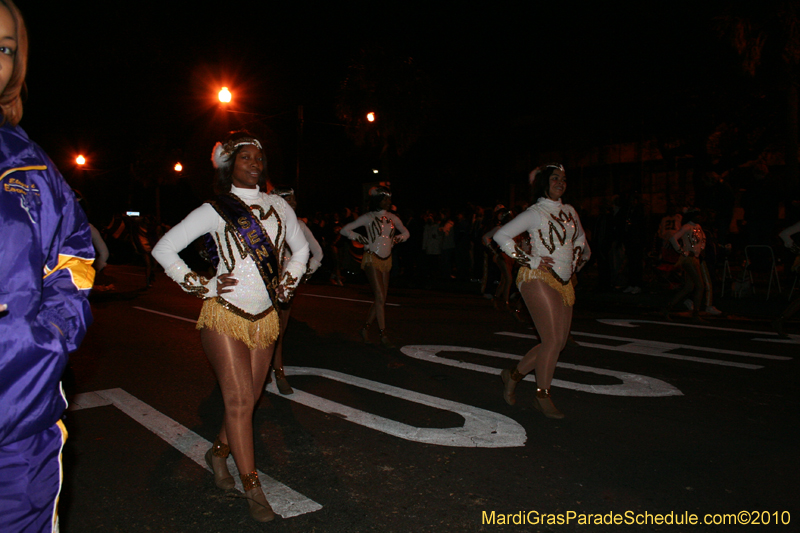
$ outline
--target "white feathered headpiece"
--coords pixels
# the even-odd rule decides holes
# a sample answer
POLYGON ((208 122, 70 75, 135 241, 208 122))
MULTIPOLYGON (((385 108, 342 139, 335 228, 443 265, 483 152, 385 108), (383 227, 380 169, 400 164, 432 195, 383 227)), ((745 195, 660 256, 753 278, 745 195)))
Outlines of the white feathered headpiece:
POLYGON ((262 146, 257 139, 250 137, 243 137, 228 141, 224 144, 217 142, 213 148, 211 160, 215 169, 228 166, 231 163, 230 158, 234 151, 241 146, 248 145, 253 145, 263 152, 262 146))

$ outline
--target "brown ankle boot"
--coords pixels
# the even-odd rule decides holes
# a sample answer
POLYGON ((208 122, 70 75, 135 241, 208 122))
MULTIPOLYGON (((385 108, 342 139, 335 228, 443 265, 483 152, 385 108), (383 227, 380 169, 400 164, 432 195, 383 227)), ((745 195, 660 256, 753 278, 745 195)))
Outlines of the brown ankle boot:
POLYGON ((561 419, 566 416, 555 407, 551 399, 549 389, 537 389, 536 397, 534 403, 534 407, 541 412, 547 417, 553 419, 561 419))
POLYGON ((205 461, 214 474, 215 483, 217 487, 226 490, 232 490, 235 486, 235 482, 227 467, 227 458, 230 453, 229 445, 222 443, 218 437, 212 446, 205 454, 205 461))
POLYGON ((256 471, 240 476, 243 485, 245 497, 248 502, 250 516, 255 520, 261 522, 269 522, 275 518, 275 514, 267 500, 261 488, 261 484, 256 471))
POLYGON ((503 396, 506 402, 510 405, 516 405, 515 389, 518 383, 525 376, 518 372, 516 367, 512 369, 506 369, 501 372, 501 378, 504 384, 504 389, 503 396))

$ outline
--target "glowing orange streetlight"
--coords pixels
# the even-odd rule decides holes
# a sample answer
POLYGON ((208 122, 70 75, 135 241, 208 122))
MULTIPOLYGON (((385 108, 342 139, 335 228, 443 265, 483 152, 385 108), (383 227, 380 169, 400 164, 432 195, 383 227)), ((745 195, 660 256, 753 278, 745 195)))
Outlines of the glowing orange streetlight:
POLYGON ((230 102, 232 97, 231 93, 227 87, 222 87, 218 94, 218 99, 219 97, 220 102, 226 103, 230 102))
POLYGON ((84 156, 82 155, 78 155, 75 160, 77 165, 79 165, 81 166, 86 164, 86 160, 84 156))
POLYGON ((177 162, 174 166, 174 170, 179 173, 182 172, 183 168, 181 163, 179 162, 177 162))
POLYGON ((371 112, 367 113, 366 117, 369 122, 374 122, 375 120, 375 114, 374 112, 371 112))

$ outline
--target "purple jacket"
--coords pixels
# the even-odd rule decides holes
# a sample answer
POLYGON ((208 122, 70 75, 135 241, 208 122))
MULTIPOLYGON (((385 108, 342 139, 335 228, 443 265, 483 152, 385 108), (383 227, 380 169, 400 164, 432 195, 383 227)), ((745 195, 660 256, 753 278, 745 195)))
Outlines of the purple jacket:
POLYGON ((8 304, 8 310, 0 313, 0 447, 26 438, 55 425, 67 405, 60 384, 69 353, 77 348, 91 322, 91 312, 87 297, 94 278, 93 262, 94 254, 88 222, 72 191, 43 150, 29 139, 23 129, 5 124, 0 129, 0 304, 8 304))

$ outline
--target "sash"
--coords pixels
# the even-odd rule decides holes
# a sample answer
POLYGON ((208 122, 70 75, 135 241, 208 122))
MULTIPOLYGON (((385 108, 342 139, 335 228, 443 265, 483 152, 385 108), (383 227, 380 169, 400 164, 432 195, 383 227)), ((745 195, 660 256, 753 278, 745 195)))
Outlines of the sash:
MULTIPOLYGON (((281 270, 274 246, 268 234, 258 219, 241 199, 230 192, 219 196, 210 204, 223 219, 226 223, 227 227, 226 231, 231 231, 236 235, 240 250, 245 250, 254 261, 258 268, 266 289, 273 303, 277 303, 275 291, 279 284, 281 270)), ((211 234, 206 234, 205 239, 209 254, 216 270, 219 260, 219 256, 216 244, 211 234)))

